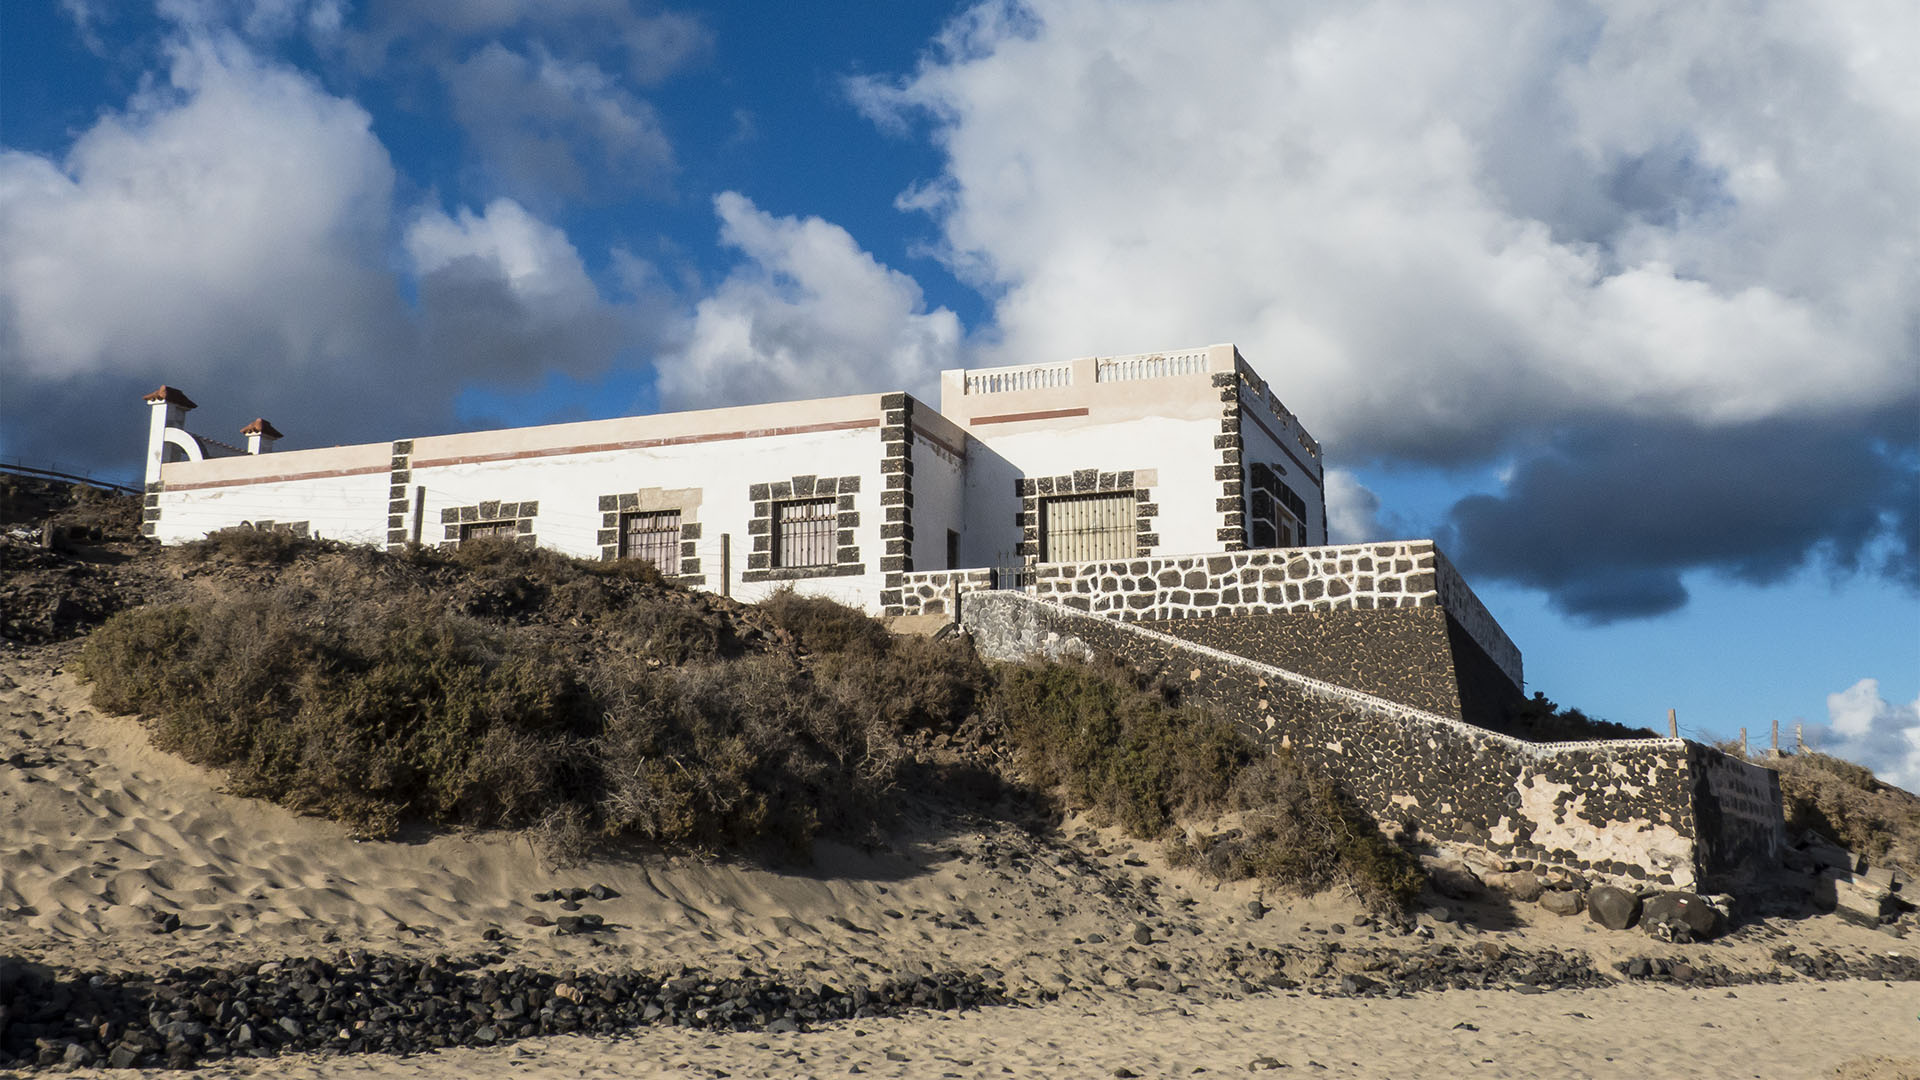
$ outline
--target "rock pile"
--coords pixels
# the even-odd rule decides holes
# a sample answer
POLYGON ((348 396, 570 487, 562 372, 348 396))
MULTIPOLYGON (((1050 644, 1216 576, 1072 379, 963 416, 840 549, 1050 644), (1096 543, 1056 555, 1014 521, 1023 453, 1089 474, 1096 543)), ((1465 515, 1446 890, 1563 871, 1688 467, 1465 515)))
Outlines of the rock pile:
POLYGON ((0 958, 0 1066, 188 1067, 207 1061, 295 1052, 404 1054, 454 1046, 484 1046, 533 1036, 573 1033, 609 1034, 652 1024, 723 1030, 795 1031, 822 1021, 895 1015, 910 1009, 962 1010, 1005 1003, 1003 988, 978 975, 947 974, 899 978, 873 986, 790 982, 774 976, 719 977, 691 969, 672 976, 637 973, 556 973, 496 966, 498 957, 420 960, 354 952, 332 961, 311 958, 233 969, 197 968, 144 976, 115 973, 61 973, 0 958))
POLYGON ((1822 981, 1846 979, 1860 979, 1887 982, 1920 982, 1920 958, 1888 954, 1866 954, 1849 958, 1827 949, 1815 954, 1800 953, 1792 945, 1778 947, 1771 955, 1779 966, 1769 971, 1735 971, 1708 961, 1678 957, 1640 957, 1618 962, 1615 969, 1632 981, 1668 982, 1703 987, 1724 987, 1788 982, 1797 976, 1822 981))
POLYGON ((1526 992, 1606 986, 1613 983, 1584 953, 1512 949, 1490 942, 1469 946, 1441 944, 1418 950, 1351 948, 1333 941, 1310 947, 1228 949, 1219 960, 1226 973, 1240 980, 1243 992, 1296 989, 1319 996, 1374 997, 1459 989, 1508 989, 1526 992))

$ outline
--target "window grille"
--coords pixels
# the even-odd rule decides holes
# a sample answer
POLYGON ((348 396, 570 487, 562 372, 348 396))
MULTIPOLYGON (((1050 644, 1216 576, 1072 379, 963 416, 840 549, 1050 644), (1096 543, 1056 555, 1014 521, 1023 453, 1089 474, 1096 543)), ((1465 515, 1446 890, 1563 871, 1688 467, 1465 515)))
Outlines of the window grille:
POLYGON ((1041 562, 1087 562, 1134 558, 1136 554, 1137 519, 1135 495, 1131 492, 1051 498, 1041 502, 1041 562))
POLYGON ((460 542, 486 537, 503 537, 510 538, 518 535, 517 521, 512 520, 482 521, 465 523, 460 526, 460 542))
POLYGON ((653 564, 663 575, 676 575, 679 571, 680 535, 680 510, 671 511, 633 512, 622 514, 619 556, 624 559, 637 559, 653 564))
POLYGON ((774 507, 774 537, 773 566, 782 568, 832 565, 835 561, 835 535, 837 522, 836 499, 829 498, 778 503, 774 507))

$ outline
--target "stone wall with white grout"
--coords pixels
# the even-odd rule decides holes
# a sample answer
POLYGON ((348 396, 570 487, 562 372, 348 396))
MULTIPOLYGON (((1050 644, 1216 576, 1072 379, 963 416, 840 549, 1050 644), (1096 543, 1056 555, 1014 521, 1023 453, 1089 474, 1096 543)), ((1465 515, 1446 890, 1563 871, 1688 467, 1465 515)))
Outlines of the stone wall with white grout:
POLYGON ((1765 869, 1776 859, 1785 828, 1774 774, 1694 742, 1662 738, 1533 743, 1111 618, 1101 618, 1021 593, 982 590, 965 595, 960 618, 982 656, 999 660, 1088 658, 1106 653, 1177 688, 1184 700, 1215 709, 1264 746, 1291 751, 1309 767, 1334 779, 1379 820, 1409 823, 1433 839, 1479 846, 1540 867, 1567 867, 1622 879, 1688 888, 1724 888, 1765 869))
MULTIPOLYGON (((1446 610, 1517 686, 1524 686, 1521 653, 1431 540, 1407 540, 1370 544, 1148 557, 1097 563, 1041 564, 1032 569, 1031 593, 1075 610, 1130 621, 1151 621, 1221 616, 1436 607, 1446 610)), ((922 606, 929 598, 945 598, 952 590, 952 580, 915 573, 904 575, 902 608, 905 614, 933 613, 922 606)), ((961 579, 961 592, 994 587, 992 574, 961 579)))

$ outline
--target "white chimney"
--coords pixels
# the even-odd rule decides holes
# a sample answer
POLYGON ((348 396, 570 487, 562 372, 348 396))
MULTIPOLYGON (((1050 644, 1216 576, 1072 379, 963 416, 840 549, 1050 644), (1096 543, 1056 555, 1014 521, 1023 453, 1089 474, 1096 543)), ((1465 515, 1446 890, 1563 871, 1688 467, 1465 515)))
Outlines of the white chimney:
POLYGON ((284 436, 271 423, 263 418, 257 418, 243 428, 241 433, 247 437, 247 453, 257 455, 270 451, 274 442, 284 436))
POLYGON ((185 456, 184 451, 175 450, 172 456, 168 455, 166 433, 169 428, 184 430, 184 419, 186 412, 197 407, 182 391, 163 385, 143 398, 151 406, 150 429, 145 474, 147 484, 160 480, 160 466, 167 460, 179 460, 185 456))

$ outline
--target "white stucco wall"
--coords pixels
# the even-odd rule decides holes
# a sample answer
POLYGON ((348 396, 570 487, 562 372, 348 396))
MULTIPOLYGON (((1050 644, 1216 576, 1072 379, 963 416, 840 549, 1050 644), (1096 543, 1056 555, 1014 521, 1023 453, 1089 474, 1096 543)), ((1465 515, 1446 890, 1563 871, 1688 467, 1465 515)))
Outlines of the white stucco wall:
POLYGON ((914 533, 909 570, 935 570, 947 568, 947 535, 949 530, 962 534, 964 547, 966 503, 966 438, 963 432, 935 415, 927 417, 916 416, 916 431, 911 447, 913 505, 910 512, 914 533), (954 449, 962 450, 958 456, 950 451, 954 449))
POLYGON ((311 533, 341 541, 379 543, 385 538, 389 454, 387 444, 366 444, 300 451, 170 462, 160 465, 159 477, 165 489, 152 499, 158 515, 153 534, 163 544, 198 539, 215 530, 258 521, 307 522, 311 533))
MULTIPOLYGON (((488 501, 539 502, 532 531, 540 545, 584 558, 600 557, 601 497, 648 488, 697 489, 699 504, 682 506, 683 519, 702 523, 698 552, 709 590, 722 591, 719 577, 722 537, 731 537, 730 593, 749 600, 778 586, 742 581, 754 546, 748 523, 753 516, 752 485, 791 480, 795 475, 860 477, 860 490, 853 496, 860 521, 853 531, 863 562, 877 582, 880 553, 880 440, 878 426, 867 428, 436 466, 447 448, 430 439, 416 440, 411 482, 424 488, 425 543, 444 542, 443 511, 488 501)), ((802 591, 845 595, 853 578, 828 587, 819 578, 794 583, 802 591)), ((878 603, 878 584, 861 584, 858 590, 872 593, 869 603, 878 603)))
MULTIPOLYGON (((750 599, 779 586, 754 580, 755 506, 749 488, 804 477, 858 477, 851 542, 863 572, 798 578, 795 587, 877 607, 881 602, 889 524, 899 524, 903 508, 885 506, 890 452, 900 453, 899 414, 893 413, 891 444, 883 395, 875 394, 428 437, 386 443, 166 463, 148 509, 156 537, 173 543, 244 522, 302 522, 324 537, 370 543, 445 542, 461 508, 499 502, 537 511, 505 515, 542 545, 579 557, 601 558, 610 544, 607 497, 653 491, 648 509, 678 508, 699 533, 684 535, 705 587, 750 599)), ((1128 472, 1156 511, 1142 523, 1141 540, 1153 556, 1220 551, 1233 507, 1222 507, 1222 394, 1238 378, 1244 460, 1278 464, 1307 505, 1309 539, 1325 538, 1323 502, 1311 440, 1231 346, 944 374, 941 412, 912 401, 906 452, 912 471, 910 570, 946 570, 947 531, 959 532, 962 568, 1021 563, 1024 505, 1017 482, 1070 476, 1102 474, 1101 492, 1128 472)))
POLYGON ((160 516, 154 536, 165 544, 203 538, 208 532, 237 525, 271 522, 283 525, 304 521, 309 535, 355 543, 382 543, 386 530, 387 472, 166 492, 159 495, 160 516))
MULTIPOLYGON (((676 507, 701 529, 694 550, 707 588, 751 601, 790 582, 750 580, 755 543, 749 524, 755 515, 754 484, 792 483, 795 477, 856 477, 858 490, 847 495, 860 519, 849 528, 864 573, 794 577, 792 587, 877 609, 882 589, 882 413, 879 394, 845 398, 412 439, 410 455, 397 459, 389 442, 164 465, 154 535, 165 543, 196 539, 218 529, 256 521, 308 522, 310 531, 331 539, 378 544, 388 542, 392 466, 406 461, 404 523, 409 537, 418 514, 421 542, 434 545, 447 540, 447 510, 489 503, 537 504, 530 532, 540 545, 584 558, 600 558, 607 525, 602 497, 665 488, 659 508, 676 507), (722 548, 729 540, 725 583, 722 579, 722 548)), ((929 484, 949 490, 931 501, 957 520, 958 465, 933 462, 926 467, 929 484)), ((935 554, 944 557, 944 531, 935 554)))
POLYGON ((1089 469, 1107 472, 1131 471, 1153 482, 1143 484, 1160 510, 1154 525, 1159 541, 1152 553, 1218 550, 1215 532, 1219 516, 1215 504, 1220 489, 1213 472, 1221 457, 1212 442, 1221 427, 1217 407, 1204 417, 1148 416, 1104 421, 1096 416, 1005 425, 980 436, 1014 471, 1010 476, 989 478, 984 485, 969 483, 969 527, 984 526, 994 537, 992 548, 1012 550, 1020 533, 1012 524, 1020 506, 1012 478, 1062 475, 1089 469))

